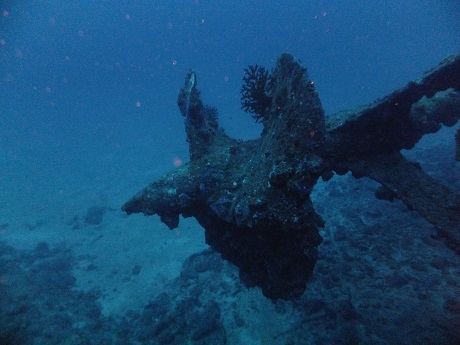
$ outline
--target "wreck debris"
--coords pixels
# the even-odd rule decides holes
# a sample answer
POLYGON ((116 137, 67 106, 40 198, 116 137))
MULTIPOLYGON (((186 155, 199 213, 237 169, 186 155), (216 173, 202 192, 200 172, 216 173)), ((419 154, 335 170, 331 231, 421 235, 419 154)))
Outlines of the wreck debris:
POLYGON ((264 92, 261 105, 244 86, 242 100, 248 99, 247 107, 261 119, 264 127, 260 139, 245 141, 238 141, 227 136, 217 123, 217 112, 205 106, 201 100, 195 73, 189 70, 178 98, 178 106, 185 119, 185 126, 190 149, 190 162, 167 174, 159 180, 152 183, 126 203, 122 209, 128 213, 142 212, 147 215, 158 214, 163 222, 171 229, 178 226, 180 216, 195 217, 205 230, 206 243, 240 268, 240 278, 250 286, 260 286, 264 295, 272 299, 297 297, 304 292, 317 258, 317 247, 322 241, 318 228, 325 224, 313 207, 310 194, 319 177, 328 180, 334 172, 341 174, 351 171, 355 177, 367 176, 381 183, 386 192, 377 195, 400 199, 410 208, 416 211, 437 227, 451 248, 460 253, 460 197, 428 176, 416 165, 405 160, 399 152, 403 148, 411 148, 425 134, 437 131, 442 124, 453 125, 458 121, 460 114, 460 55, 450 58, 418 80, 380 100, 358 109, 325 117, 319 98, 305 70, 291 54, 282 54, 270 76, 255 66, 251 73, 262 73, 258 80, 264 80, 262 90, 257 81, 251 82, 257 92, 264 92))

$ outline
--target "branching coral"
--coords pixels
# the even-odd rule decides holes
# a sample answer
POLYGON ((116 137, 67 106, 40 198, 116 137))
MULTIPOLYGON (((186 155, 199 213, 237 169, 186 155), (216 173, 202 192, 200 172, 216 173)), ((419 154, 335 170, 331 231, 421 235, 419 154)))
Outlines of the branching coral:
POLYGON ((218 127, 218 111, 216 107, 205 105, 204 108, 204 114, 205 118, 210 126, 215 129, 219 128, 218 127))
POLYGON ((252 117, 258 122, 259 120, 263 121, 267 119, 269 114, 269 110, 271 105, 271 99, 265 92, 265 86, 269 78, 269 72, 263 67, 259 66, 257 65, 251 65, 246 69, 244 69, 243 85, 241 89, 241 99, 242 109, 252 114, 252 117))

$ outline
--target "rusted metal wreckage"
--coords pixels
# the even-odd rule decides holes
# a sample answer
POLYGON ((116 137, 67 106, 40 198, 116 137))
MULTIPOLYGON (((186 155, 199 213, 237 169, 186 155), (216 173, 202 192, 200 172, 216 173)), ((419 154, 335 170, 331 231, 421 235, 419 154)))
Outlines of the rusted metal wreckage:
MULTIPOLYGON (((260 286, 265 296, 274 299, 287 299, 300 296, 304 291, 317 259, 317 246, 323 241, 317 229, 325 224, 313 207, 310 194, 319 177, 328 180, 335 174, 344 174, 350 170, 355 177, 367 176, 381 184, 376 196, 388 200, 399 199, 436 227, 448 246, 459 254, 460 250, 460 199, 458 195, 423 172, 419 165, 405 159, 399 150, 412 148, 424 134, 436 132, 442 125, 453 126, 460 118, 460 55, 450 57, 415 81, 383 98, 363 107, 326 117, 317 94, 305 70, 291 54, 282 54, 263 86, 266 108, 263 117, 263 132, 259 139, 242 141, 231 138, 218 126, 216 110, 203 104, 197 87, 196 74, 192 71, 188 72, 178 99, 179 110, 185 118, 185 128, 190 149, 190 162, 170 172, 141 191, 122 207, 126 213, 157 214, 171 230, 179 225, 179 216, 195 217, 205 230, 206 242, 226 259, 239 267, 241 279, 250 286, 260 286)), ((261 100, 252 99, 253 105, 261 100)))

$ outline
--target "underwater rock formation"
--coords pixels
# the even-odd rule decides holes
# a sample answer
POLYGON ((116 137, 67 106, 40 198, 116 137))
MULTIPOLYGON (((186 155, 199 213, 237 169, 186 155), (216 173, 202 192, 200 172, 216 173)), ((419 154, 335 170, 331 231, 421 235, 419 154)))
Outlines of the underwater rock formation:
POLYGON ((412 148, 423 135, 439 130, 442 124, 452 126, 460 118, 460 55, 448 59, 416 81, 382 99, 360 108, 326 117, 317 94, 305 68, 290 54, 282 54, 271 74, 266 76, 264 105, 253 104, 251 109, 262 119, 263 127, 261 139, 241 141, 230 138, 218 126, 216 110, 205 106, 201 100, 195 73, 188 71, 178 99, 178 106, 185 119, 185 125, 190 151, 190 162, 172 171, 148 186, 125 204, 122 209, 128 213, 158 214, 163 222, 171 229, 178 227, 179 215, 195 217, 205 230, 206 242, 226 259, 239 266, 241 279, 249 286, 260 286, 264 295, 272 299, 287 299, 299 296, 304 292, 317 258, 317 246, 323 241, 317 229, 325 224, 313 207, 310 194, 319 177, 328 180, 336 173, 341 174, 351 171, 355 177, 369 176, 383 185, 376 195, 390 200, 398 198, 437 227, 450 247, 460 253, 460 197, 426 175, 419 166, 406 160, 399 152, 403 148, 412 148))

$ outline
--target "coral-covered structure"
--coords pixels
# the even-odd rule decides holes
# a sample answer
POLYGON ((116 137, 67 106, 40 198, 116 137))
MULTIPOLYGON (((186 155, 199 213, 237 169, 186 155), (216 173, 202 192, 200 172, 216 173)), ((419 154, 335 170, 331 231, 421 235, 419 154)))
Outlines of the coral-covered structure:
POLYGON ((216 111, 203 105, 197 87, 196 74, 192 71, 188 72, 178 100, 179 109, 185 118, 185 126, 190 149, 190 162, 172 171, 159 180, 152 183, 126 203, 123 208, 128 214, 139 212, 149 215, 158 214, 163 222, 171 229, 178 226, 180 216, 195 217, 205 230, 206 243, 240 268, 240 278, 249 285, 259 285, 266 297, 288 299, 302 295, 317 259, 317 246, 323 241, 317 229, 325 224, 312 205, 310 194, 319 177, 328 180, 334 173, 343 174, 350 170, 355 177, 368 176, 382 184, 376 196, 387 199, 398 198, 437 227, 451 248, 460 253, 460 200, 459 196, 426 175, 419 166, 406 160, 399 152, 403 148, 411 149, 424 134, 437 131, 442 124, 453 125, 459 120, 460 112, 460 55, 448 59, 416 81, 382 99, 361 108, 325 117, 319 98, 305 70, 292 55, 282 54, 270 75, 257 68, 247 70, 252 74, 246 85, 253 86, 260 97, 243 87, 243 101, 248 99, 247 107, 261 118, 264 127, 261 138, 242 142, 231 138, 218 127, 216 111))

